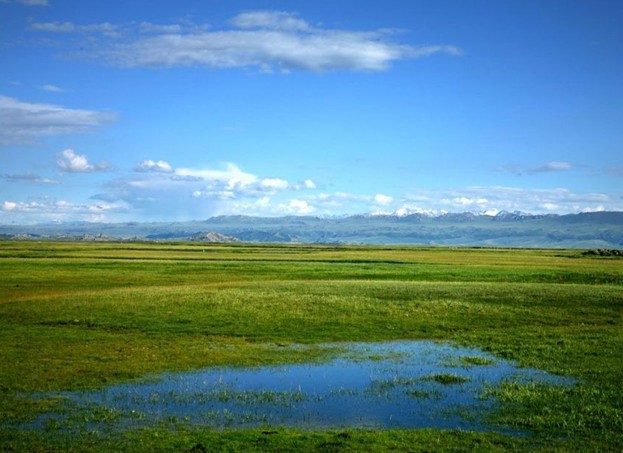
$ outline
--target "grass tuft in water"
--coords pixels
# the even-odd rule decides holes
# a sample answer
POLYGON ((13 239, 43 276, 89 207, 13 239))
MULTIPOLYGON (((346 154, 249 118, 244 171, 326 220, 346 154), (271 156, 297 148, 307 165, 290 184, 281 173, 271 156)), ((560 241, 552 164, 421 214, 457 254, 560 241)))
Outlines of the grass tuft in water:
POLYGON ((432 381, 445 385, 460 384, 468 382, 472 379, 471 378, 464 376, 452 373, 438 373, 440 374, 435 374, 427 376, 422 379, 432 381))
POLYGON ((462 364, 467 367, 472 366, 488 366, 493 364, 496 362, 493 359, 479 356, 464 356, 459 359, 462 364))

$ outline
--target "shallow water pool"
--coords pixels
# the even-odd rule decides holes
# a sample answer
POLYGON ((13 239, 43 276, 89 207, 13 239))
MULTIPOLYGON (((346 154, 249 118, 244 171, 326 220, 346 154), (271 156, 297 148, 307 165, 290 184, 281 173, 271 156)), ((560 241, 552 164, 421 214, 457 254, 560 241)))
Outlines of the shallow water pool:
POLYGON ((540 381, 557 385, 572 384, 569 380, 534 369, 522 368, 479 350, 430 341, 396 341, 379 343, 347 343, 325 345, 330 350, 340 350, 327 362, 245 368, 237 367, 210 368, 191 372, 161 374, 145 382, 110 386, 97 391, 67 392, 54 395, 65 398, 70 409, 65 414, 47 414, 38 421, 43 426, 86 426, 90 429, 152 426, 157 423, 173 424, 180 423, 201 425, 214 428, 233 427, 284 426, 308 429, 359 427, 364 428, 413 428, 426 427, 474 430, 501 430, 486 424, 485 416, 496 404, 494 399, 483 397, 487 389, 507 380, 518 382, 540 381))

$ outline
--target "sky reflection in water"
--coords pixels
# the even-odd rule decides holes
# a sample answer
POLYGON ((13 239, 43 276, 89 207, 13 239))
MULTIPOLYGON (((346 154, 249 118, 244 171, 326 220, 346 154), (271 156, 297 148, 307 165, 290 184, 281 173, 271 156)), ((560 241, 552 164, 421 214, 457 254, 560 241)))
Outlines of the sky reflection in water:
POLYGON ((484 423, 483 417, 495 403, 492 399, 481 398, 487 387, 505 380, 522 381, 538 381, 559 384, 572 382, 535 369, 517 368, 514 364, 475 349, 428 341, 398 341, 400 342, 339 344, 348 351, 327 362, 248 368, 211 368, 192 372, 162 374, 151 382, 110 386, 98 391, 62 393, 79 411, 101 406, 113 411, 124 425, 145 426, 158 422, 182 422, 214 427, 286 426, 313 429, 348 427, 403 428, 427 427, 489 430, 494 429, 484 423))

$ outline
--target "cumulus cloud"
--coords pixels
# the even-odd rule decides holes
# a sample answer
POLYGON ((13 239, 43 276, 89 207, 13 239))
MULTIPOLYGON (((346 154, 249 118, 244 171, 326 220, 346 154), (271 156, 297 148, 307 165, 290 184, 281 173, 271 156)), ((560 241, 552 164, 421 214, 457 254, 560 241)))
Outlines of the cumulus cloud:
POLYGON ((316 183, 313 180, 309 179, 305 179, 307 180, 303 181, 302 186, 303 187, 306 189, 316 189, 317 187, 316 183))
POLYGON ((195 197, 230 199, 237 197, 261 197, 267 194, 273 194, 295 188, 287 180, 280 178, 261 178, 256 175, 246 172, 233 163, 225 163, 222 168, 204 168, 200 169, 186 168, 178 168, 173 171, 173 180, 180 182, 192 183, 200 186, 192 192, 195 197))
POLYGON ((287 203, 283 203, 279 205, 279 209, 283 214, 306 215, 311 214, 316 209, 310 205, 307 201, 295 199, 287 203))
POLYGON ((157 161, 149 160, 145 160, 135 165, 134 171, 139 172, 148 172, 165 173, 169 173, 173 172, 173 168, 168 162, 161 160, 157 161))
POLYGON ((66 149, 58 154, 57 164, 60 170, 67 172, 78 173, 88 173, 108 170, 109 166, 106 162, 99 163, 95 165, 90 164, 86 156, 78 154, 72 149, 66 149))
POLYGON ((288 189, 289 185, 288 181, 283 179, 277 178, 266 178, 261 181, 261 186, 267 189, 279 190, 283 190, 288 189))
POLYGON ((290 185, 288 181, 280 178, 266 178, 261 181, 261 185, 265 188, 271 190, 284 190, 289 189, 290 185))
MULTIPOLYGON (((287 72, 294 69, 318 72, 339 70, 360 71, 384 71, 395 61, 424 57, 435 54, 462 55, 461 49, 451 45, 411 45, 394 42, 395 33, 388 30, 357 31, 316 27, 292 13, 280 11, 250 11, 238 15, 231 19, 228 28, 214 31, 205 26, 189 25, 159 25, 146 22, 134 26, 134 30, 124 27, 123 34, 129 37, 122 42, 111 41, 104 51, 97 51, 97 56, 111 63, 127 67, 158 67, 203 66, 214 68, 235 68, 254 67, 264 71, 280 71, 287 72)), ((121 33, 121 27, 107 23, 88 25, 77 25, 71 22, 37 22, 30 25, 33 30, 58 33, 83 32, 100 33, 106 36, 115 37, 121 33)))
POLYGON ((379 193, 374 196, 374 200, 376 204, 382 205, 386 205, 390 204, 393 200, 394 199, 390 196, 385 195, 379 193))
POLYGON ((459 207, 470 208, 474 207, 479 208, 485 207, 489 202, 486 198, 480 197, 474 197, 460 196, 458 197, 454 197, 450 199, 445 198, 441 200, 441 204, 448 205, 455 207, 459 207))
POLYGON ((236 165, 232 163, 225 163, 224 168, 219 169, 207 168, 200 169, 186 168, 181 168, 175 169, 174 174, 187 180, 195 180, 207 184, 206 188, 211 189, 216 189, 230 191, 244 190, 257 185, 260 179, 257 176, 242 170, 236 165))
POLYGON ((31 143, 40 137, 45 136, 88 133, 98 127, 114 120, 116 115, 107 113, 81 109, 73 109, 51 104, 35 103, 24 102, 14 98, 0 95, 0 144, 31 143))
POLYGON ((262 177, 244 170, 232 162, 225 162, 218 166, 195 168, 184 167, 172 168, 168 163, 148 160, 135 165, 134 172, 108 182, 104 191, 94 196, 95 199, 111 202, 122 201, 135 208, 143 218, 160 218, 164 215, 174 218, 202 218, 206 216, 222 214, 257 214, 261 215, 306 214, 314 210, 313 204, 301 199, 290 199, 288 193, 300 190, 299 185, 278 177, 262 177))

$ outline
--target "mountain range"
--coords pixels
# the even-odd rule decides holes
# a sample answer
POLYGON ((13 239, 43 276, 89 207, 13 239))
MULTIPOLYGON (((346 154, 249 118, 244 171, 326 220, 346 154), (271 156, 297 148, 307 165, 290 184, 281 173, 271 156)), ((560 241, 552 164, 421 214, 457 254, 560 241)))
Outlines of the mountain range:
POLYGON ((399 244, 509 247, 574 248, 604 248, 615 249, 623 247, 623 212, 596 212, 561 215, 533 215, 524 213, 503 211, 494 215, 479 214, 470 212, 435 215, 417 213, 406 215, 359 215, 335 218, 297 216, 277 217, 219 216, 203 220, 179 222, 73 223, 56 223, 29 225, 0 225, 0 237, 6 239, 42 239, 98 241, 111 240, 233 242, 233 241, 252 242, 356 244, 399 244))

